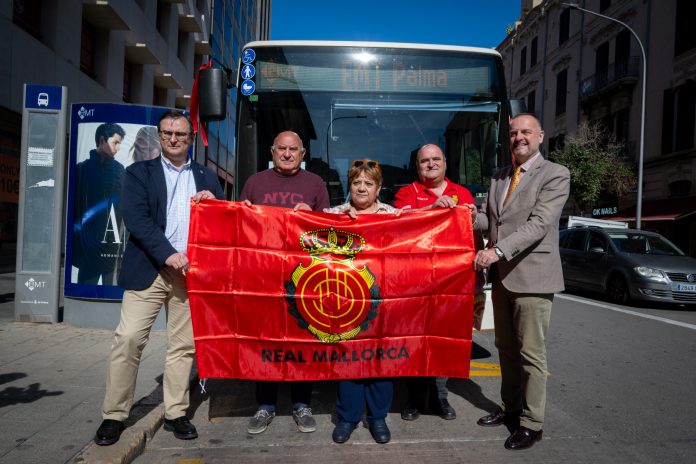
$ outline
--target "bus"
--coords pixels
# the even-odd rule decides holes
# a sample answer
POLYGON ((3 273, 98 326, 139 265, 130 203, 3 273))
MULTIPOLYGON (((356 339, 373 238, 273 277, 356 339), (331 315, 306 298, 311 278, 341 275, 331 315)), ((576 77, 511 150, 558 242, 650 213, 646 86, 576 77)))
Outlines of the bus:
POLYGON ((380 200, 390 204, 398 189, 416 180, 415 154, 422 145, 433 142, 442 148, 447 160, 447 176, 451 181, 465 185, 480 203, 485 196, 493 173, 500 167, 511 163, 507 147, 510 106, 506 95, 502 59, 496 50, 470 47, 400 43, 298 41, 259 41, 249 43, 244 47, 237 77, 237 97, 235 186, 236 198, 249 176, 271 166, 271 145, 276 134, 285 130, 294 131, 300 136, 307 151, 303 167, 323 178, 327 185, 332 206, 346 201, 348 193, 347 174, 352 160, 366 158, 379 161, 384 177, 380 200))

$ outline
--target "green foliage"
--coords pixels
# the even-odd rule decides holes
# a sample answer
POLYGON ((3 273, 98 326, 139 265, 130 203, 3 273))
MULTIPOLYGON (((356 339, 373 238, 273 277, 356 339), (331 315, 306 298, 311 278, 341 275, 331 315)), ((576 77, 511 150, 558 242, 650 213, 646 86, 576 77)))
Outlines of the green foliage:
POLYGON ((596 203, 602 191, 620 196, 636 186, 636 180, 633 167, 621 159, 621 145, 610 139, 605 129, 600 124, 583 122, 578 128, 577 134, 568 137, 566 144, 563 148, 550 153, 549 159, 567 167, 571 174, 570 197, 576 210, 582 214, 592 208, 596 203))
POLYGON ((483 178, 481 170, 481 158, 480 151, 476 149, 466 150, 464 162, 460 164, 459 171, 460 181, 467 184, 482 184, 486 181, 483 178))

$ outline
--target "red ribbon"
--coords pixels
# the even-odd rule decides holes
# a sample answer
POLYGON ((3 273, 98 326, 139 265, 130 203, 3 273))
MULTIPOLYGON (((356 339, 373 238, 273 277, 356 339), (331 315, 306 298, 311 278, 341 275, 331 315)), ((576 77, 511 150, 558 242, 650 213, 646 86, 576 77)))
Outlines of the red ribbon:
MULTIPOLYGON (((201 71, 207 68, 211 68, 213 64, 211 59, 208 63, 201 66, 195 78, 191 94, 190 114, 193 126, 194 133, 198 133, 199 123, 199 97, 198 86, 200 74, 201 71)), ((200 127, 201 136, 204 146, 208 146, 207 134, 205 124, 201 122, 200 127)))

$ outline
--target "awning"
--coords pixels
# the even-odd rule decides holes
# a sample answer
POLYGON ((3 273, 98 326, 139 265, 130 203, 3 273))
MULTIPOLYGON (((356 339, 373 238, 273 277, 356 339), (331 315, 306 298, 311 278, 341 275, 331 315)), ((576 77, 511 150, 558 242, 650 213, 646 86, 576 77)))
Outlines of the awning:
MULTIPOLYGON (((642 222, 670 221, 681 220, 696 213, 696 197, 681 197, 679 198, 674 198, 658 200, 644 201, 642 206, 641 217, 642 222)), ((602 219, 621 221, 635 222, 636 208, 634 206, 630 208, 624 208, 619 211, 616 216, 608 217, 603 217, 602 219)))

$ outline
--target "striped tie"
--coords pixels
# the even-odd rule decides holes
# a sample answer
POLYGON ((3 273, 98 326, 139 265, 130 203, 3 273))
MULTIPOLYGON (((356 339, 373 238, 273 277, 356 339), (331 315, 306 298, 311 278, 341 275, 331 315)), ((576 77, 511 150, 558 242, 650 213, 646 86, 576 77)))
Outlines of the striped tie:
POLYGON ((511 196, 514 190, 515 190, 519 183, 521 176, 522 169, 521 166, 517 166, 514 170, 513 174, 508 190, 504 199, 503 205, 505 205, 508 200, 511 196))

